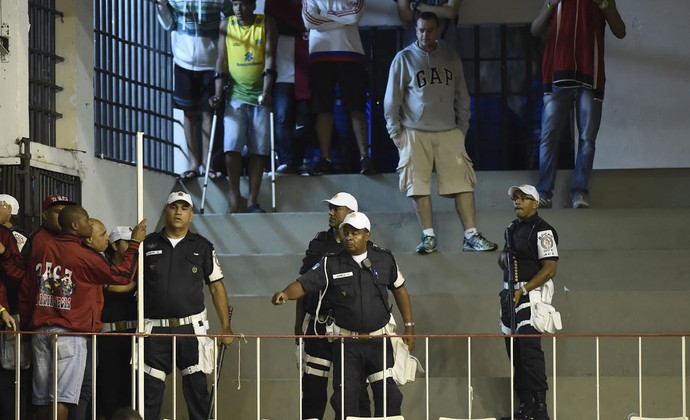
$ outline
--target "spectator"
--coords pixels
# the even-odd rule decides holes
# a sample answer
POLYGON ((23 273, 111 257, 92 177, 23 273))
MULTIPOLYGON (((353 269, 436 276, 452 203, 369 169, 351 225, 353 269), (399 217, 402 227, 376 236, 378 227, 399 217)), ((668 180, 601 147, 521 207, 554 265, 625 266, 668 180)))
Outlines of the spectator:
POLYGON ((380 336, 395 334, 395 326, 388 302, 388 289, 392 292, 405 324, 404 339, 410 350, 414 349, 415 344, 412 308, 405 282, 390 251, 382 249, 370 242, 371 223, 364 213, 354 212, 346 216, 340 227, 344 232, 346 247, 338 253, 327 255, 315 266, 272 297, 272 304, 277 305, 325 289, 325 299, 332 304, 333 335, 351 338, 344 340, 344 352, 339 339, 333 342, 334 375, 333 382, 334 393, 331 400, 337 420, 344 420, 349 416, 360 416, 361 389, 367 387, 367 377, 369 377, 375 403, 375 416, 382 417, 384 404, 383 381, 385 376, 387 390, 386 399, 387 415, 392 416, 401 414, 402 394, 391 377, 381 373, 393 366, 393 351, 390 341, 386 342, 388 356, 383 366, 383 343, 380 336), (341 381, 341 369, 344 364, 344 380, 341 381), (344 394, 344 408, 341 403, 341 394, 344 394), (334 280, 328 289, 329 278, 334 280))
POLYGON ((394 58, 390 69, 384 104, 384 112, 390 137, 399 150, 400 160, 398 166, 400 177, 400 189, 412 198, 414 209, 422 229, 422 241, 415 250, 422 256, 436 251, 437 243, 432 223, 432 204, 430 196, 431 173, 434 169, 438 175, 439 195, 454 199, 456 211, 464 228, 463 251, 494 251, 497 245, 483 237, 476 229, 474 197, 473 191, 476 183, 476 178, 471 161, 465 150, 464 143, 470 117, 469 100, 461 61, 456 51, 437 39, 438 31, 438 21, 436 15, 430 12, 422 12, 416 22, 417 41, 398 53, 394 58))
POLYGON ((146 333, 152 333, 145 341, 144 353, 145 369, 144 389, 146 397, 144 417, 148 420, 159 420, 162 401, 164 396, 166 377, 175 365, 181 370, 183 390, 190 420, 207 420, 210 398, 206 375, 212 373, 214 368, 213 359, 214 350, 213 339, 196 335, 206 335, 208 328, 208 319, 204 301, 203 285, 207 283, 224 335, 219 341, 229 346, 233 339, 226 290, 223 284, 223 275, 218 258, 211 243, 201 236, 189 231, 193 213, 191 196, 180 191, 171 193, 164 209, 165 226, 161 231, 150 234, 145 240, 144 275, 144 314, 146 318, 146 333), (176 341, 177 360, 173 361, 172 337, 156 337, 157 333, 182 335, 176 341))
POLYGON ((406 45, 416 40, 415 25, 416 20, 419 15, 424 12, 431 12, 437 15, 439 23, 439 30, 438 39, 443 41, 454 48, 457 48, 457 31, 458 15, 462 0, 395 0, 397 4, 398 15, 401 21, 408 24, 406 29, 404 41, 406 45))
POLYGON ((604 45, 606 24, 618 39, 626 37, 626 27, 618 11, 615 0, 546 0, 539 14, 532 23, 531 29, 533 36, 539 36, 548 29, 547 41, 543 57, 542 74, 544 93, 539 163, 540 167, 537 189, 540 195, 540 208, 551 208, 556 175, 559 138, 574 111, 579 134, 577 154, 571 189, 571 204, 573 208, 589 208, 589 191, 588 187, 594 160, 595 144, 601 121, 605 79, 604 62, 604 45))
MULTIPOLYGON (((0 256, 0 307, 0 329, 16 330, 18 326, 13 316, 17 311, 17 293, 19 285, 23 278, 23 259, 21 258, 17 233, 12 231, 13 226, 11 220, 13 215, 18 214, 19 205, 16 199, 10 195, 0 194, 0 256)), ((15 417, 15 400, 14 396, 15 384, 15 369, 5 369, 0 366, 0 395, 4 396, 0 401, 0 419, 10 419, 15 417)), ((22 384, 19 410, 21 419, 26 418, 26 404, 25 393, 28 388, 26 370, 22 369, 21 374, 22 384)), ((25 235, 20 236, 26 241, 25 235)))
MULTIPOLYGON (((32 363, 34 367, 33 388, 33 399, 38 420, 51 419, 52 403, 53 354, 52 335, 64 332, 94 333, 101 330, 100 318, 102 307, 102 284, 125 284, 131 281, 135 271, 139 242, 145 238, 145 220, 135 227, 125 258, 119 266, 112 266, 96 251, 82 245, 81 240, 92 237, 93 229, 86 211, 77 205, 67 205, 60 211, 58 220, 63 234, 41 243, 33 243, 33 249, 28 266, 36 269, 35 280, 38 284, 38 294, 35 300, 35 308, 31 324, 37 331, 47 333, 34 336, 32 342, 32 363)), ((68 414, 78 403, 86 366, 87 348, 86 337, 81 335, 59 335, 57 348, 70 348, 72 356, 59 365, 58 377, 57 418, 63 420, 68 418, 68 414)))
MULTIPOLYGON (((97 378, 108 378, 97 382, 97 413, 106 419, 115 419, 115 411, 119 408, 131 404, 131 394, 122 391, 131 388, 131 337, 125 336, 100 336, 98 342, 98 359, 108 363, 98 363, 97 378)), ((136 281, 126 285, 104 285, 104 304, 101 318, 102 324, 101 333, 123 333, 134 332, 136 327, 137 307, 135 295, 136 281)), ((128 246, 128 242, 131 238, 131 228, 127 226, 118 226, 110 232, 108 247, 105 251, 106 259, 117 265, 123 258, 128 246)))
POLYGON ((234 15, 223 20, 220 25, 219 52, 216 68, 215 96, 211 97, 209 101, 214 108, 221 108, 225 75, 229 73, 230 81, 230 96, 225 108, 225 140, 224 145, 225 159, 230 186, 227 214, 239 212, 241 198, 240 189, 240 179, 242 168, 242 151, 246 145, 249 155, 248 173, 249 183, 249 192, 246 213, 264 213, 258 202, 258 198, 266 156, 270 155, 269 131, 270 127, 270 108, 272 104, 272 92, 277 73, 275 69, 275 51, 278 37, 275 22, 272 17, 255 14, 256 0, 234 0, 232 4, 234 15))
MULTIPOLYGON (((178 1, 156 0, 158 21, 164 29, 171 32, 171 42, 174 65, 175 90, 173 94, 173 105, 184 111, 184 132, 189 154, 189 165, 187 170, 180 174, 180 179, 190 179, 200 176, 204 158, 208 151, 213 110, 209 103, 209 99, 214 93, 214 72, 218 51, 218 26, 222 17, 232 14, 231 0, 212 0, 178 1)), ((222 177, 221 173, 210 168, 203 168, 210 173, 208 178, 215 179, 222 177)))
MULTIPOLYGON (((33 250, 35 246, 42 250, 55 240, 55 236, 60 234, 61 230, 58 220, 59 214, 66 205, 74 205, 75 203, 65 196, 60 194, 55 194, 45 198, 42 204, 41 221, 41 225, 38 229, 31 233, 29 237, 21 251, 27 265, 33 256, 33 250)), ((35 300, 38 293, 38 283, 31 277, 26 278, 21 284, 19 292, 19 301, 18 305, 19 309, 21 329, 25 330, 30 327, 30 323, 35 305, 35 300)), ((41 258, 40 251, 36 258, 41 258)))
POLYGON ((310 89, 313 94, 314 107, 317 113, 316 130, 321 152, 321 158, 311 172, 315 175, 332 173, 334 169, 331 159, 331 138, 333 130, 333 109, 335 101, 336 85, 338 85, 344 109, 350 116, 354 133, 360 154, 360 173, 367 175, 376 173, 368 152, 368 126, 365 113, 368 77, 364 64, 364 52, 359 33, 358 23, 363 15, 364 0, 304 0, 303 18, 305 25, 309 30, 309 49, 311 62, 310 73, 310 89))
POLYGON ((313 114, 309 106, 310 93, 308 87, 309 61, 308 46, 308 33, 305 28, 302 18, 302 0, 267 0, 265 6, 266 14, 272 16, 276 21, 279 36, 276 53, 277 70, 278 74, 274 90, 275 134, 276 147, 279 165, 276 170, 279 174, 302 174, 301 166, 304 153, 306 140, 303 132, 313 131, 313 114))

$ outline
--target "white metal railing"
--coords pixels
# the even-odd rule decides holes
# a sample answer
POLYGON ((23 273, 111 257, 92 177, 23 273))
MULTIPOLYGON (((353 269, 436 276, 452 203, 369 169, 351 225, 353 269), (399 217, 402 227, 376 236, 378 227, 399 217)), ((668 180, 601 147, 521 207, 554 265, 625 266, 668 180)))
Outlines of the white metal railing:
MULTIPOLYGON (((551 338, 552 348, 552 375, 550 379, 552 386, 551 412, 554 420, 558 419, 558 377, 557 342, 566 339, 594 339, 595 368, 596 418, 601 419, 601 369, 600 338, 637 338, 638 415, 642 416, 644 407, 643 400, 643 339, 652 340, 659 338, 679 338, 681 358, 679 365, 680 386, 682 398, 679 407, 684 418, 687 414, 686 351, 686 334, 617 334, 597 335, 575 334, 561 334, 557 335, 541 335, 546 339, 551 338)), ((505 361, 510 363, 510 409, 514 413, 514 371, 512 363, 514 340, 523 336, 483 335, 416 335, 417 341, 423 340, 424 366, 425 419, 430 420, 430 408, 432 401, 429 390, 430 342, 451 339, 465 339, 467 344, 467 417, 472 419, 474 394, 473 379, 473 364, 472 345, 473 339, 483 338, 498 339, 510 338, 510 358, 505 361)), ((143 338, 151 335, 172 337, 173 345, 172 350, 173 368, 175 365, 177 336, 170 334, 106 333, 89 335, 93 354, 91 365, 85 367, 92 370, 92 419, 97 420, 97 352, 98 338, 127 335, 132 337, 132 349, 143 349, 143 338)), ((262 389, 262 339, 299 339, 299 365, 303 366, 304 339, 318 339, 312 336, 274 335, 241 335, 243 340, 256 340, 256 420, 263 420, 261 403, 262 389)), ((57 395, 58 378, 57 339, 59 335, 83 335, 83 334, 51 332, 53 352, 53 376, 52 380, 53 395, 57 395)), ((20 414, 21 384, 22 378, 18 369, 15 373, 15 420, 22 420, 20 414)), ((15 360, 20 361, 22 343, 21 336, 40 334, 36 332, 19 332, 5 331, 0 334, 15 334, 15 360)), ((214 371, 212 392, 213 404, 213 418, 218 420, 218 388, 219 372, 214 371)), ((138 382, 136 366, 132 363, 132 408, 144 410, 138 406, 137 390, 134 385, 138 382)), ((176 398, 177 394, 177 375, 172 375, 172 419, 177 420, 176 398)), ((383 416, 387 415, 387 381, 384 381, 383 391, 384 395, 383 416)), ((296 375, 298 386, 297 401, 302 397, 301 369, 296 375)), ((339 338, 341 360, 344 360, 344 341, 349 337, 339 338)), ((384 367, 389 356, 385 338, 383 342, 384 367)), ((57 399, 52 402, 53 418, 57 420, 57 399)), ((344 418, 344 392, 341 392, 341 417, 344 418)), ((341 389, 344 389, 344 376, 345 366, 341 365, 341 389)), ((207 335, 214 339, 217 348, 220 335, 207 335)), ((215 352, 214 364, 217 365, 218 352, 215 352)), ((297 415, 302 418, 301 403, 297 415)), ((244 345, 237 340, 236 346, 244 345)))

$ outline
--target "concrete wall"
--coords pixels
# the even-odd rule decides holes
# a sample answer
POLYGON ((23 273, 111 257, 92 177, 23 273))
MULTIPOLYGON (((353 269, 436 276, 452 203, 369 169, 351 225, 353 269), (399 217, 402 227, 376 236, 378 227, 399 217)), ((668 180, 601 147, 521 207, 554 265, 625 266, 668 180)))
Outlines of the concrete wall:
MULTIPOLYGON (((631 168, 690 167, 690 149, 684 132, 685 112, 690 106, 690 51, 685 44, 687 40, 686 22, 690 20, 690 11, 685 0, 667 0, 656 2, 629 0, 620 4, 622 14, 628 28, 628 36, 623 40, 607 37, 608 86, 603 120, 595 163, 595 168, 631 168)), ((58 6, 65 15, 64 20, 58 20, 57 40, 58 54, 66 57, 65 62, 58 65, 58 84, 66 89, 57 95, 58 109, 64 116, 58 123, 58 149, 36 146, 34 156, 39 165, 82 176, 84 184, 84 204, 94 214, 114 223, 124 223, 117 214, 134 206, 134 168, 102 161, 93 156, 93 94, 92 90, 93 42, 91 2, 64 0, 58 6)), ((0 157, 14 157, 18 150, 14 139, 28 136, 28 7, 25 2, 2 1, 2 19, 8 26, 1 29, 11 37, 11 53, 0 66, 0 157)), ((529 22, 538 11, 542 0, 522 0, 518 7, 513 0, 464 0, 461 10, 461 23, 529 22)), ((395 3, 391 0, 369 0, 363 25, 398 25, 395 3)), ((147 176, 146 187, 152 193, 151 202, 159 203, 173 186, 173 178, 161 175, 147 176)), ((259 0, 258 9, 263 11, 263 1, 259 0)))

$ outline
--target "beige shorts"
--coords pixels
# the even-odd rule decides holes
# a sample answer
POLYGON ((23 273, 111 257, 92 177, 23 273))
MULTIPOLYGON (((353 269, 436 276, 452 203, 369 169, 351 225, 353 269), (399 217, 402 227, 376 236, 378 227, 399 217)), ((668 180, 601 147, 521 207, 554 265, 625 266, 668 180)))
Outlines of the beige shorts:
POLYGON ((400 190, 408 196, 419 196, 430 195, 431 189, 431 175, 434 170, 437 174, 439 195, 454 195, 459 193, 472 192, 476 184, 476 177, 471 160, 467 154, 464 146, 465 136, 459 129, 441 132, 426 132, 402 129, 400 142, 402 147, 399 151, 400 159, 398 166, 400 190))

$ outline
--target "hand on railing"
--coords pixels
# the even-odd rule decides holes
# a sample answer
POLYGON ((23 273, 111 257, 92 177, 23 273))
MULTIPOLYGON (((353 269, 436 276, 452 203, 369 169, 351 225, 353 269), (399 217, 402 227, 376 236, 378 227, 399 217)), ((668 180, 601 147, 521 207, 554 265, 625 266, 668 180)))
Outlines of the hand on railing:
POLYGON ((227 347, 231 345, 234 340, 234 333, 232 329, 232 327, 228 326, 230 327, 224 328, 222 330, 223 337, 219 337, 220 342, 227 347))

